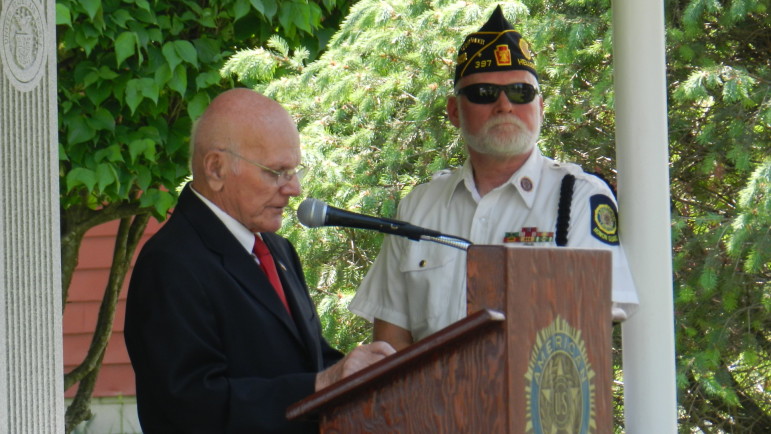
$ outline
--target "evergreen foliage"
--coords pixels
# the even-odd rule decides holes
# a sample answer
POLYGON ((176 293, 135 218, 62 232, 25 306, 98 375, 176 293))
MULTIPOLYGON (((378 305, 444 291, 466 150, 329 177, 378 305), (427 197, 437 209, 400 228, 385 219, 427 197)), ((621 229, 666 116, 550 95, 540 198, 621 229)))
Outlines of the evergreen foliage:
MULTIPOLYGON (((441 11, 429 2, 377 2, 363 1, 354 6, 339 31, 330 42, 328 51, 296 75, 272 81, 246 81, 285 105, 297 118, 303 136, 304 160, 312 168, 304 183, 304 195, 324 200, 334 206, 366 214, 393 217, 398 201, 416 184, 427 181, 434 171, 462 163, 462 147, 444 114, 446 98, 451 89, 455 54, 462 37, 487 17, 492 9, 441 1, 441 11)), ((319 289, 318 301, 325 306, 322 294, 335 297, 342 306, 335 309, 340 315, 322 316, 325 326, 332 336, 354 336, 343 341, 330 339, 341 348, 347 350, 355 343, 369 339, 369 326, 345 311, 344 307, 376 255, 382 236, 376 233, 352 229, 318 229, 310 231, 299 226, 294 216, 288 216, 283 233, 292 239, 301 253, 310 287, 319 289)), ((242 76, 250 74, 249 67, 262 71, 289 67, 288 53, 273 49, 269 55, 262 51, 253 56, 232 57, 223 70, 242 76)), ((524 10, 521 4, 507 7, 518 12, 524 10)))
MULTIPOLYGON (((334 206, 372 215, 393 216, 397 204, 416 184, 427 181, 435 170, 462 165, 464 149, 444 112, 445 98, 451 91, 455 53, 464 36, 481 25, 499 2, 510 20, 532 44, 546 102, 546 116, 540 144, 545 153, 615 179, 613 67, 610 0, 595 0, 498 2, 482 0, 472 3, 443 0, 361 0, 353 7, 321 58, 298 68, 286 51, 272 49, 254 56, 231 57, 226 71, 283 103, 297 118, 303 139, 304 158, 314 170, 304 181, 305 195, 324 200, 334 206), (263 71, 297 69, 297 73, 277 78, 264 75, 263 71)), ((683 0, 666 2, 673 249, 680 432, 771 432, 771 363, 769 337, 771 326, 771 177, 770 22, 767 3, 747 0, 683 0)), ((295 242, 304 260, 310 286, 320 288, 317 298, 325 311, 336 312, 323 318, 328 336, 343 348, 368 338, 369 326, 342 310, 377 254, 382 235, 354 229, 305 229, 290 217, 282 231, 295 242)), ((622 379, 618 363, 615 378, 622 379)))
POLYGON ((669 105, 677 334, 679 400, 682 407, 682 423, 709 432, 771 432, 771 392, 768 388, 771 375, 769 300, 771 296, 771 223, 769 219, 769 200, 771 181, 768 156, 771 150, 771 70, 769 62, 771 21, 766 4, 746 1, 693 1, 676 3, 670 10, 668 24, 668 78, 671 96, 669 105))

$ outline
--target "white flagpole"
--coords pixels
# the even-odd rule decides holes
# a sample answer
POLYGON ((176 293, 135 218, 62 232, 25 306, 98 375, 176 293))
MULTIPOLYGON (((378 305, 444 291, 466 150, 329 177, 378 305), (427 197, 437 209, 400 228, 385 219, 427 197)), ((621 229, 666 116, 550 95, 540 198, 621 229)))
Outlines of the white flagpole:
POLYGON ((640 307, 636 314, 622 325, 626 433, 632 434, 677 433, 673 297, 670 228, 670 196, 669 192, 664 5, 663 0, 614 0, 612 4, 615 85, 616 134, 620 220, 620 232, 640 298, 640 307))

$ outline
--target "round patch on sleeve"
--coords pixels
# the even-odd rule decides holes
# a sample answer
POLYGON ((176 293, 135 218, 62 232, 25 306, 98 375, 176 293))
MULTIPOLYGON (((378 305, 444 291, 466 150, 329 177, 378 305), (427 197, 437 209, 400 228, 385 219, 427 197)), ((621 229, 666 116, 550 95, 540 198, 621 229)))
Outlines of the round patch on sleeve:
POLYGON ((602 242, 611 245, 619 245, 618 230, 618 225, 617 212, 615 204, 608 196, 598 194, 590 197, 591 221, 591 232, 593 236, 602 242))

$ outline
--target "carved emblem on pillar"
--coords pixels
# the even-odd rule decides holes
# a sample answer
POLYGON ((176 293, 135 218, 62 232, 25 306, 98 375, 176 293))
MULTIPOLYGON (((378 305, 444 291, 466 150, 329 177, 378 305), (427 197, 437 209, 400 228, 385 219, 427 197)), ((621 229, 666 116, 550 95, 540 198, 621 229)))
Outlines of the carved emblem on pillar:
POLYGON ((45 27, 39 4, 31 0, 12 0, 5 5, 0 15, 0 57, 6 75, 11 83, 18 89, 22 91, 30 91, 37 87, 43 72, 46 57, 45 52, 45 27))

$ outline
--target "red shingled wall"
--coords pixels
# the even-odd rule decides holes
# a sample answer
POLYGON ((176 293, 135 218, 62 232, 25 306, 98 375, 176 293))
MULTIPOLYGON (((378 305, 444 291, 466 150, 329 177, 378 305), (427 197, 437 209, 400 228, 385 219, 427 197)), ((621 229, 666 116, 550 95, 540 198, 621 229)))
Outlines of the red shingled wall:
MULTIPOLYGON (((69 291, 68 302, 63 313, 63 355, 65 372, 69 372, 83 360, 89 348, 95 326, 102 297, 108 278, 115 238, 118 228, 119 221, 112 221, 91 229, 85 236, 80 251, 79 262, 73 276, 69 291)), ((127 396, 135 395, 134 376, 125 346, 123 335, 126 291, 130 277, 129 270, 121 293, 115 316, 113 331, 94 390, 94 397, 127 396)), ((136 252, 138 253, 145 241, 160 228, 161 224, 152 218, 136 252)), ((65 397, 73 397, 78 386, 73 386, 65 392, 65 397)))

